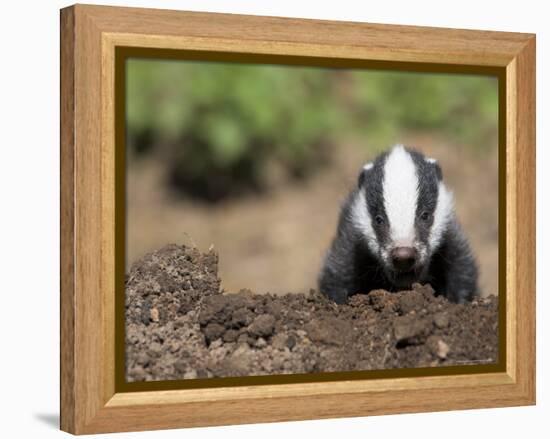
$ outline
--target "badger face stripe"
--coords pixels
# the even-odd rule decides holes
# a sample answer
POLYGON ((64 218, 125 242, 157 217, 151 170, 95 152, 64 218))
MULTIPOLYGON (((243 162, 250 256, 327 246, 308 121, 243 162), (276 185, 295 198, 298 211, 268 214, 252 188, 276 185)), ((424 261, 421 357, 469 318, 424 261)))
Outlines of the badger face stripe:
POLYGON ((386 158, 384 169, 383 194, 385 211, 387 216, 390 228, 390 237, 394 245, 399 246, 413 246, 415 239, 415 216, 417 208, 418 192, 419 181, 414 160, 402 145, 397 145, 386 158))
POLYGON ((432 225, 429 237, 429 244, 432 250, 432 251, 438 248, 447 224, 451 217, 453 210, 453 196, 451 191, 447 189, 443 182, 439 182, 438 187, 438 193, 437 202, 433 217, 433 225, 432 225))
POLYGON ((379 251, 379 247, 376 236, 372 226, 372 221, 368 209, 364 190, 359 190, 351 209, 351 219, 356 229, 363 235, 370 250, 375 254, 379 251))

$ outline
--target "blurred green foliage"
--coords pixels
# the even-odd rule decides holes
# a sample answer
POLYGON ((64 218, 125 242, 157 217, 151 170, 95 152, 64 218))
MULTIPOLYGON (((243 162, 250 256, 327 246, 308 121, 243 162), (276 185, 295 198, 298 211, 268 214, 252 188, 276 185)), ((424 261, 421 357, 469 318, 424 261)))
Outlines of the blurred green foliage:
POLYGON ((372 151, 386 148, 408 132, 434 133, 450 137, 454 143, 462 143, 483 150, 497 131, 497 79, 485 77, 397 72, 344 70, 266 65, 253 65, 130 59, 127 65, 127 130, 130 150, 138 154, 157 152, 168 161, 172 182, 190 194, 213 200, 244 191, 251 187, 262 188, 266 166, 275 162, 291 177, 305 177, 329 160, 333 145, 339 142, 352 141, 372 151))
POLYGON ((494 143, 498 130, 498 83, 496 78, 482 76, 375 71, 354 71, 352 74, 355 94, 354 103, 354 121, 359 124, 355 131, 362 132, 367 140, 384 148, 390 144, 402 142, 400 138, 410 132, 429 134, 447 138, 450 143, 465 145, 484 153, 494 143))

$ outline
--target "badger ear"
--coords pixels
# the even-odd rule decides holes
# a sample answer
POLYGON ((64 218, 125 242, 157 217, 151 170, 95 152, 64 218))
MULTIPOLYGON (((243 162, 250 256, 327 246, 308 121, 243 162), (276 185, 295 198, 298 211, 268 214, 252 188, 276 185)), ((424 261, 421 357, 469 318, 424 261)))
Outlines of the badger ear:
POLYGON ((440 166, 437 160, 436 159, 427 157, 425 160, 428 163, 434 166, 435 168, 436 175, 439 181, 443 180, 442 179, 442 171, 440 166))
POLYGON ((372 162, 368 162, 362 168, 358 178, 358 187, 361 187, 363 184, 365 180, 366 175, 373 167, 374 166, 372 162))

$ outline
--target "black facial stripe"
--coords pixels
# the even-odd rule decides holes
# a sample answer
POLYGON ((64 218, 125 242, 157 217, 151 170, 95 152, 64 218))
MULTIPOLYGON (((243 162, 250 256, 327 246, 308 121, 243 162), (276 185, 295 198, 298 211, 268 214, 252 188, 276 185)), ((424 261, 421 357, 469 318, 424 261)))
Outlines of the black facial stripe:
POLYGON ((377 240, 382 246, 390 239, 389 228, 389 222, 384 205, 383 187, 384 173, 384 166, 388 153, 384 153, 377 158, 373 163, 372 168, 365 172, 362 179, 362 187, 359 189, 364 191, 368 211, 371 219, 373 229, 376 235, 377 240), (379 214, 384 220, 383 224, 378 224, 374 219, 379 214))
POLYGON ((438 181, 442 181, 443 177, 442 175, 442 171, 440 165, 436 162, 435 162, 432 164, 435 168, 435 170, 438 181))
POLYGON ((439 165, 432 163, 426 161, 423 155, 413 150, 408 150, 412 157, 416 167, 418 179, 418 196, 415 220, 415 229, 418 240, 427 244, 431 228, 433 224, 433 215, 437 204, 438 194, 438 189, 440 170, 439 165), (430 215, 427 221, 422 220, 421 216, 424 211, 430 215))

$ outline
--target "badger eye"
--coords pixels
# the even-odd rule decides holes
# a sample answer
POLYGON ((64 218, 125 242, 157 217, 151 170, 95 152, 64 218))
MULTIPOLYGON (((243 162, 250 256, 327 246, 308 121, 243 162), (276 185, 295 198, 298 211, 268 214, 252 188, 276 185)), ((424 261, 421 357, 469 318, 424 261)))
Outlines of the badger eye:
POLYGON ((426 221, 430 220, 431 216, 429 212, 427 211, 423 211, 420 216, 420 218, 422 221, 426 221))
POLYGON ((379 225, 385 224, 384 223, 384 218, 380 215, 376 215, 375 218, 375 222, 379 225))

